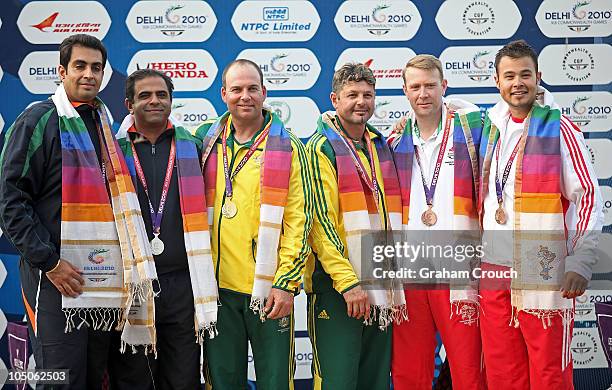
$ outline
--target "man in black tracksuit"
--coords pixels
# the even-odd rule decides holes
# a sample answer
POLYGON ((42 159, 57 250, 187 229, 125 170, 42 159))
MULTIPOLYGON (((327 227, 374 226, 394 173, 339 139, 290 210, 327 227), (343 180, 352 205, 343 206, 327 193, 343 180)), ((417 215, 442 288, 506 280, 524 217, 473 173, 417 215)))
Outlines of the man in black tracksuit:
MULTIPOLYGON (((76 297, 81 293, 84 282, 78 269, 60 257, 60 236, 62 197, 62 147, 58 125, 59 119, 53 100, 49 99, 31 106, 21 114, 7 132, 0 162, 0 221, 3 232, 13 244, 21 256, 19 265, 23 299, 37 369, 69 369, 69 384, 64 388, 79 389, 94 389, 101 388, 110 338, 110 332, 95 331, 85 327, 65 334, 66 318, 62 311, 61 295, 76 297)), ((60 58, 59 73, 67 96, 85 123, 99 162, 100 158, 100 143, 97 129, 99 118, 92 104, 100 88, 107 55, 104 46, 97 38, 79 33, 65 39, 60 46, 60 58)))
POLYGON ((111 388, 116 389, 196 389, 199 385, 200 347, 196 341, 194 315, 194 302, 183 233, 183 224, 179 198, 178 175, 175 162, 167 189, 167 197, 161 215, 160 224, 155 223, 150 207, 158 214, 160 210, 160 202, 169 165, 169 158, 175 130, 169 120, 173 87, 171 79, 163 73, 149 69, 142 69, 134 72, 126 81, 126 104, 136 123, 128 130, 126 139, 119 137, 119 143, 126 157, 133 146, 135 152, 134 165, 142 167, 143 178, 137 173, 134 178, 140 205, 149 240, 154 240, 156 235, 163 243, 163 251, 157 253, 153 245, 153 251, 158 280, 154 285, 154 290, 160 293, 155 299, 155 323, 157 339, 157 359, 151 354, 145 355, 140 348, 136 354, 131 353, 129 346, 124 354, 119 353, 120 335, 116 331, 113 337, 110 362, 111 388))

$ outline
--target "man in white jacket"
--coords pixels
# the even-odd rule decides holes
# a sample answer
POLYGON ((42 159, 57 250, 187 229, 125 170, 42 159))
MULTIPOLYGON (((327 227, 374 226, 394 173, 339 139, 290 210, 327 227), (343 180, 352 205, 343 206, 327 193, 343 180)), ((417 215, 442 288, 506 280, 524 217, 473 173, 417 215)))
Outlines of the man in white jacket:
POLYGON ((603 221, 601 197, 582 134, 576 125, 561 114, 550 93, 539 85, 541 74, 538 70, 537 55, 525 41, 515 41, 506 45, 497 53, 495 78, 502 100, 488 111, 485 119, 480 150, 481 173, 479 209, 484 231, 483 240, 485 251, 482 270, 497 272, 498 277, 482 279, 480 283, 481 307, 484 314, 481 318, 482 341, 488 386, 493 389, 572 389, 572 359, 570 351, 575 297, 583 294, 591 277, 592 267, 596 261, 595 250, 603 221), (512 278, 501 276, 505 271, 512 271, 512 278))
MULTIPOLYGON (((440 61, 432 55, 418 55, 408 62, 403 72, 403 89, 411 107, 411 112, 402 124, 402 134, 390 139, 399 176, 402 199, 403 229, 409 231, 406 236, 410 243, 449 244, 453 238, 452 230, 475 233, 478 239, 479 227, 477 213, 478 145, 482 130, 481 114, 477 106, 462 100, 443 98, 448 83, 444 78, 440 61)), ((436 344, 436 331, 439 331, 449 359, 454 389, 478 389, 483 387, 483 376, 481 372, 481 347, 476 289, 454 288, 459 280, 428 280, 428 285, 405 284, 408 321, 394 326, 393 335, 392 376, 395 389, 430 390, 434 375, 434 356, 436 344)), ((459 265, 453 257, 436 261, 432 269, 452 271, 459 265)), ((419 274, 424 260, 420 257, 416 262, 403 264, 419 274)), ((462 267, 469 268, 469 262, 463 262, 462 267)))

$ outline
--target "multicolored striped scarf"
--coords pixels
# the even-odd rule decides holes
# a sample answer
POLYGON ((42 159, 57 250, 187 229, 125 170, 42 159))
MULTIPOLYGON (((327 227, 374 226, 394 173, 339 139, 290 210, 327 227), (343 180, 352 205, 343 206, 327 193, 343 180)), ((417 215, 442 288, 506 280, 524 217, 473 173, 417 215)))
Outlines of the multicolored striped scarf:
MULTIPOLYGON (((478 239, 480 231, 477 210, 477 191, 479 187, 478 152, 482 130, 481 114, 477 107, 459 100, 445 100, 446 107, 446 114, 442 121, 443 125, 446 120, 446 115, 453 115, 454 195, 453 209, 454 213, 452 229, 459 234, 464 234, 473 240, 478 239)), ((416 120, 415 114, 412 110, 407 118, 406 124, 401 137, 393 142, 393 152, 397 168, 402 200, 402 222, 404 230, 408 230, 408 225, 413 164, 414 160, 413 126, 416 120)), ((464 286, 454 290, 451 285, 450 295, 451 305, 451 315, 456 314, 461 315, 462 322, 468 324, 478 321, 478 310, 470 310, 465 304, 478 304, 477 289, 472 286, 464 286)), ((453 268, 470 267, 469 262, 452 264, 453 268)))
MULTIPOLYGON (((181 126, 174 125, 174 137, 176 145, 176 163, 180 205, 183 224, 184 241, 187 254, 189 272, 194 300, 196 335, 198 342, 202 343, 204 339, 204 334, 207 330, 211 339, 216 335, 217 309, 218 294, 212 259, 206 205, 204 179, 202 174, 196 146, 197 139, 181 126)), ((125 156, 126 163, 136 187, 137 178, 132 147, 127 131, 135 124, 133 115, 128 115, 124 120, 116 136, 119 144, 125 156)))
MULTIPOLYGON (((270 120, 265 126, 269 126, 269 133, 266 140, 261 167, 260 184, 260 219, 258 231, 258 240, 254 280, 251 298, 250 307, 255 314, 259 314, 261 321, 265 320, 264 304, 271 290, 274 278, 278 265, 278 252, 284 209, 287 203, 292 157, 292 149, 290 135, 277 115, 269 110, 270 120)), ((216 144, 223 131, 229 131, 231 120, 230 112, 226 112, 211 126, 203 140, 202 162, 204 166, 204 174, 206 186, 206 198, 208 209, 209 226, 213 224, 212 217, 221 210, 214 210, 216 187, 218 150, 216 144)))
MULTIPOLYGON (((102 101, 97 98, 95 105, 100 118, 101 152, 111 197, 110 202, 97 155, 85 124, 67 97, 64 87, 60 84, 52 98, 59 116, 59 126, 62 149, 62 193, 60 257, 82 270, 85 281, 84 293, 77 298, 62 297, 62 305, 67 317, 66 332, 84 324, 97 329, 110 330, 120 315, 122 326, 134 302, 145 302, 153 299, 152 280, 157 278, 152 255, 134 187, 122 153, 112 133, 108 113, 102 101), (75 320, 80 320, 80 324, 75 324, 75 320)), ((154 334, 154 323, 150 321, 144 324, 144 330, 154 334)), ((151 347, 155 349, 154 338, 151 347)), ((126 335, 125 327, 122 340, 126 335)))
MULTIPOLYGON (((340 210, 343 216, 349 260, 358 278, 367 284, 369 280, 362 273, 362 255, 361 244, 363 236, 373 231, 390 230, 401 231, 401 212, 402 208, 399 183, 391 152, 382 135, 370 125, 366 123, 366 129, 378 135, 373 141, 382 175, 384 190, 384 199, 387 215, 379 214, 386 212, 377 207, 378 201, 370 188, 362 179, 356 167, 353 153, 343 137, 341 128, 336 119, 335 113, 330 111, 322 114, 317 123, 317 131, 325 136, 333 148, 336 158, 340 210), (390 221, 386 229, 381 224, 381 219, 390 221)), ((394 321, 398 323, 407 319, 407 314, 403 289, 399 283, 392 282, 388 289, 378 288, 366 289, 371 304, 373 308, 369 323, 376 319, 381 330, 385 328, 394 321)))
MULTIPOLYGON (((513 318, 515 326, 518 326, 518 312, 522 310, 535 315, 542 319, 545 328, 552 317, 560 314, 569 325, 574 300, 563 298, 559 290, 564 276, 562 264, 567 252, 560 179, 561 175, 560 136, 560 110, 551 102, 547 102, 548 91, 545 91, 543 103, 536 102, 524 123, 526 129, 523 133, 515 160, 516 168, 514 206, 515 217, 513 222, 513 268, 519 275, 511 281, 511 299, 514 312, 513 318), (545 278, 538 268, 542 255, 542 247, 547 255, 554 254, 556 259, 545 278)), ((481 167, 481 185, 479 205, 479 212, 482 219, 484 198, 488 191, 489 178, 495 146, 499 138, 499 130, 486 114, 482 140, 489 141, 480 145, 481 167)))

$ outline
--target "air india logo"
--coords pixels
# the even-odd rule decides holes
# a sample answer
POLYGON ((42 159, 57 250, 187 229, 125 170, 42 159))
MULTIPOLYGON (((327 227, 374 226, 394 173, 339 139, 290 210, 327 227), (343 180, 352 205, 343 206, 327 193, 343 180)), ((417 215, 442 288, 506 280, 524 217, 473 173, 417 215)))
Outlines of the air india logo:
POLYGON ((65 33, 99 33, 101 28, 101 23, 90 23, 86 22, 76 23, 55 23, 55 21, 59 15, 59 12, 55 12, 39 23, 30 26, 37 29, 42 32, 65 33))
POLYGON ((41 22, 35 25, 31 26, 38 29, 41 31, 45 31, 49 28, 52 27, 55 20, 59 14, 59 12, 56 12, 52 14, 52 15, 45 19, 41 22))

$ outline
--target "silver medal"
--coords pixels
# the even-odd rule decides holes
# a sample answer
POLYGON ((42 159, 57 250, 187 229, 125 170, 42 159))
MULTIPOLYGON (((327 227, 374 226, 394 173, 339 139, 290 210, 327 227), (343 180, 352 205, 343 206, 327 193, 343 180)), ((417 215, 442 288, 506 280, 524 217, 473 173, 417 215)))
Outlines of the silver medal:
POLYGON ((152 253, 154 255, 160 255, 164 250, 164 246, 165 248, 163 241, 159 238, 159 234, 155 234, 155 237, 150 241, 152 253))

